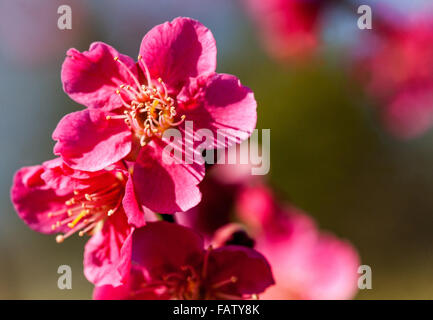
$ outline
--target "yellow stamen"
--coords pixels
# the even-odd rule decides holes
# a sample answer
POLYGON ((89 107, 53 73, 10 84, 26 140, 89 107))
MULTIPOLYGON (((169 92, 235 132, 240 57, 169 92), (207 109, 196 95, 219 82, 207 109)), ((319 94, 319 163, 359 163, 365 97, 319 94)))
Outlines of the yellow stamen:
POLYGON ((88 210, 82 210, 78 216, 70 223, 69 222, 68 227, 72 228, 75 227, 75 226, 84 216, 88 214, 88 210))

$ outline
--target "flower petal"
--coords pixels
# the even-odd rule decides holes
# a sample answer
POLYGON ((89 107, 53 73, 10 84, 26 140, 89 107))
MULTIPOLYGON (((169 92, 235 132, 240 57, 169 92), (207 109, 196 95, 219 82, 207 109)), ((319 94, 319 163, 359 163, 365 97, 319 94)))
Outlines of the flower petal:
POLYGON ((84 189, 90 186, 94 181, 94 180, 90 178, 103 174, 103 171, 95 172, 90 172, 78 171, 71 168, 66 165, 61 158, 54 158, 56 159, 49 160, 43 163, 44 171, 41 175, 42 180, 43 179, 47 186, 55 190, 57 195, 64 195, 76 190, 84 189))
POLYGON ((145 268, 137 265, 132 265, 130 271, 128 278, 123 285, 115 287, 108 285, 95 287, 93 294, 93 299, 98 300, 169 300, 171 297, 167 290, 159 290, 157 288, 146 290, 145 286, 148 274, 145 268))
POLYGON ((190 259, 203 254, 203 240, 199 235, 190 229, 176 224, 163 221, 151 222, 145 226, 135 231, 133 238, 132 261, 147 269, 151 276, 165 271, 167 267, 179 268, 187 263, 190 259))
POLYGON ((107 110, 111 110, 122 105, 121 99, 115 92, 118 87, 122 84, 134 85, 134 81, 127 69, 113 59, 116 57, 125 64, 136 78, 137 76, 137 69, 134 60, 127 56, 119 54, 113 47, 101 42, 96 42, 91 44, 89 51, 80 52, 75 49, 68 50, 67 55, 62 67, 61 75, 64 91, 75 101, 90 108, 99 108, 107 110))
POLYGON ((417 87, 405 88, 395 95, 389 104, 385 109, 383 113, 385 123, 390 132, 394 134, 397 138, 408 139, 413 138, 421 135, 431 128, 433 121, 433 83, 425 83, 422 87, 417 87))
POLYGON ((320 299, 351 299, 357 291, 357 282, 359 275, 357 271, 360 264, 358 254, 352 245, 329 234, 319 234, 316 229, 316 235, 305 235, 297 237, 288 237, 287 240, 271 241, 258 238, 258 249, 266 255, 272 267, 277 284, 265 292, 261 299, 320 299), (333 270, 331 275, 328 270, 333 270))
POLYGON ((84 274, 89 281, 98 286, 108 285, 117 286, 123 284, 129 273, 133 229, 128 224, 124 212, 121 209, 112 215, 104 224, 102 230, 93 235, 86 245, 84 255, 84 274))
POLYGON ((231 295, 240 295, 257 294, 262 292, 268 287, 275 283, 272 274, 271 268, 265 257, 255 250, 242 246, 229 245, 211 251, 209 257, 208 275, 211 285, 219 283, 233 277, 237 280, 231 285, 226 285, 224 290, 220 290, 231 295))
POLYGON ((66 115, 58 124, 53 134, 53 139, 57 141, 54 149, 54 153, 61 156, 64 162, 71 167, 75 169, 94 172, 113 164, 125 157, 131 151, 131 133, 126 124, 121 120, 111 119, 107 121, 105 112, 93 110, 83 110, 66 115))
POLYGON ((114 287, 110 285, 96 286, 94 289, 93 294, 93 299, 96 300, 123 300, 128 298, 129 296, 129 285, 125 284, 115 287, 114 287))
POLYGON ((65 202, 71 197, 72 189, 70 194, 60 196, 56 194, 55 190, 47 187, 41 176, 44 170, 43 166, 39 166, 25 167, 18 170, 14 177, 11 192, 11 196, 12 202, 20 218, 32 229, 39 232, 49 234, 64 231, 67 227, 60 227, 53 230, 52 225, 66 217, 65 202), (65 214, 54 217, 49 217, 49 213, 58 211, 59 210, 64 210, 65 214))
POLYGON ((177 90, 186 82, 189 77, 195 77, 201 74, 209 72, 214 72, 216 68, 216 44, 212 34, 209 30, 198 21, 188 18, 181 18, 179 17, 170 22, 159 25, 150 30, 143 38, 140 48, 140 53, 153 79, 161 78, 169 88, 177 90))
POLYGON ((195 131, 203 128, 210 129, 214 135, 214 147, 224 148, 249 138, 256 125, 257 115, 256 109, 257 104, 252 91, 240 83, 239 79, 232 75, 224 74, 214 74, 190 80, 189 85, 184 88, 177 98, 180 102, 181 113, 185 113, 186 121, 192 121, 195 131), (222 137, 219 139, 224 141, 217 141, 218 134, 222 137))
MULTIPOLYGON (((122 202, 124 209, 128 219, 128 223, 137 227, 141 227, 146 224, 145 213, 139 205, 137 199, 133 184, 132 179, 128 179, 125 188, 125 193, 122 202)), ((146 209, 148 208, 143 208, 146 209)))
POLYGON ((142 148, 134 166, 133 179, 135 189, 139 198, 140 204, 157 213, 166 213, 170 214, 187 210, 197 205, 201 199, 201 194, 198 185, 204 176, 204 165, 195 163, 190 164, 174 162, 170 164, 163 159, 164 148, 165 146, 164 142, 158 139, 151 142, 142 148))

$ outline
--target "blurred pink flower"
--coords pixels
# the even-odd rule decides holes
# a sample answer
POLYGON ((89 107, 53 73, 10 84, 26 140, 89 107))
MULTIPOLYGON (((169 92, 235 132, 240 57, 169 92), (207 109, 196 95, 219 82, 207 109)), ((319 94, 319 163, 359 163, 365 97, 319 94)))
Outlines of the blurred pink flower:
POLYGON ((376 29, 374 42, 368 55, 358 61, 359 70, 364 77, 368 92, 373 96, 377 98, 382 108, 381 112, 386 126, 392 134, 400 138, 411 138, 421 135, 433 125, 433 71, 433 24, 430 17, 415 16, 405 23, 393 24, 384 20, 376 29))
POLYGON ((78 171, 70 168, 58 158, 36 166, 22 168, 15 175, 11 192, 12 201, 20 218, 34 230, 45 234, 60 233, 56 238, 56 242, 62 242, 71 235, 77 233, 81 236, 88 234, 93 235, 85 246, 84 263, 84 273, 90 282, 101 285, 109 283, 116 286, 121 284, 125 275, 131 248, 131 236, 135 227, 139 227, 145 224, 144 215, 136 200, 132 184, 127 171, 123 166, 117 165, 110 170, 103 170, 92 173, 78 171))
POLYGON ((357 288, 359 258, 354 248, 348 243, 339 239, 332 235, 318 231, 312 218, 295 208, 288 206, 280 206, 275 200, 270 190, 264 186, 254 186, 243 190, 238 199, 237 210, 242 221, 248 225, 256 242, 255 248, 269 260, 277 283, 268 289, 260 298, 265 299, 349 299, 355 295, 357 288))
MULTIPOLYGON (((124 158, 135 162, 132 177, 141 204, 158 213, 171 213, 188 210, 199 203, 201 196, 198 186, 204 175, 204 164, 195 161, 190 164, 165 163, 162 159, 162 151, 168 142, 162 138, 163 131, 175 127, 180 130, 182 137, 187 137, 184 120, 192 122, 195 130, 207 128, 217 137, 216 130, 226 136, 225 144, 217 147, 227 147, 248 138, 256 124, 256 103, 253 93, 234 76, 216 73, 216 44, 211 32, 199 22, 188 18, 178 18, 155 27, 143 37, 137 64, 131 57, 120 54, 113 48, 103 43, 93 43, 88 51, 82 53, 75 49, 70 49, 62 68, 62 80, 65 92, 76 102, 85 105, 87 109, 66 115, 60 122, 53 134, 53 139, 57 141, 54 150, 70 167, 81 170, 97 171, 124 158)), ((218 141, 214 140, 209 147, 216 147, 218 141)), ((196 145, 202 141, 192 141, 196 145)))
POLYGON ((265 258, 255 250, 240 246, 225 246, 215 249, 203 249, 203 240, 199 235, 190 229, 176 224, 165 222, 152 222, 141 228, 136 230, 133 237, 133 249, 130 276, 126 284, 115 288, 111 286, 96 287, 94 291, 94 299, 247 299, 254 295, 262 292, 273 283, 270 267, 265 258))
POLYGON ((244 0, 250 15, 257 24, 266 48, 271 55, 277 59, 284 61, 303 58, 312 54, 317 47, 320 41, 320 16, 326 0, 270 0, 266 1, 258 0, 244 0))

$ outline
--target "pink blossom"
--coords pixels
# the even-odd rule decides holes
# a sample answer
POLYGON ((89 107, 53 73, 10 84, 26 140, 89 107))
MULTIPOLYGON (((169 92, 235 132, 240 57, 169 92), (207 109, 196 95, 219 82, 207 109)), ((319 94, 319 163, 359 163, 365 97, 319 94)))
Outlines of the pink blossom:
POLYGON ((303 58, 312 54, 320 43, 320 16, 326 0, 270 0, 266 1, 256 0, 244 0, 246 4, 247 8, 258 27, 266 47, 271 56, 284 61, 303 58))
MULTIPOLYGON (((168 128, 178 128, 185 139, 185 121, 192 121, 195 130, 205 128, 214 133, 219 129, 225 130, 226 141, 223 148, 248 138, 256 124, 256 103, 253 93, 234 76, 216 73, 216 44, 211 32, 197 21, 187 18, 177 18, 172 21, 156 26, 145 35, 140 46, 138 61, 119 53, 109 45, 99 42, 91 44, 89 51, 68 50, 61 74, 64 90, 75 101, 84 105, 87 109, 66 115, 59 123, 52 137, 57 141, 54 150, 69 166, 77 170, 98 171, 124 158, 135 162, 132 178, 141 204, 153 211, 161 213, 170 213, 185 211, 199 203, 201 196, 198 186, 204 175, 204 165, 196 162, 189 164, 167 164, 162 161, 162 152, 168 141, 161 136, 168 128)), ((215 140, 211 147, 217 145, 215 140)))
POLYGON ((265 258, 255 250, 240 246, 224 246, 214 249, 203 249, 203 240, 199 235, 190 229, 179 225, 166 222, 151 222, 144 227, 136 230, 133 237, 133 245, 132 260, 129 278, 126 284, 118 287, 106 286, 96 287, 94 291, 94 299, 246 299, 262 292, 269 286, 273 284, 273 279, 270 268, 265 258))
POLYGON ((380 102, 382 118, 388 130, 397 137, 405 139, 419 136, 430 128, 433 123, 433 75, 430 71, 433 67, 433 25, 430 17, 417 16, 404 23, 394 25, 385 21, 377 28, 373 48, 367 57, 361 59, 357 62, 362 73, 365 77, 368 92, 380 102))
POLYGON ((56 241, 60 243, 77 232, 81 236, 88 234, 92 236, 85 246, 84 261, 84 272, 89 281, 101 285, 107 284, 120 285, 125 277, 131 250, 131 237, 135 227, 139 227, 145 224, 144 215, 135 198, 132 182, 125 167, 117 164, 111 168, 91 173, 71 169, 58 158, 35 166, 21 168, 15 175, 11 192, 12 201, 19 216, 29 227, 36 231, 47 234, 58 233, 56 241))
POLYGON ((271 287, 262 295, 262 299, 348 299, 353 297, 357 290, 357 286, 359 259, 355 249, 347 242, 341 240, 330 234, 319 231, 311 218, 299 210, 290 206, 282 206, 276 202, 270 190, 264 186, 257 186, 249 188, 245 188, 239 196, 237 207, 239 214, 244 222, 249 226, 256 242, 255 248, 262 253, 270 261, 277 285, 271 287))

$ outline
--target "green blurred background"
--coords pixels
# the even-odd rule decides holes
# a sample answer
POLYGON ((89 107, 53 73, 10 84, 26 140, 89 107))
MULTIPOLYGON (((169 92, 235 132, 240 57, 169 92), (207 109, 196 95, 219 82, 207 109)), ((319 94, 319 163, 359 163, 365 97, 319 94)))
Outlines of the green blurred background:
MULTIPOLYGON (((0 299, 89 299, 93 288, 82 275, 82 258, 85 239, 74 237, 58 245, 54 236, 42 235, 32 231, 18 218, 10 202, 9 192, 14 172, 22 166, 36 164, 53 157, 51 133, 63 115, 81 108, 63 93, 60 78, 60 69, 67 49, 73 47, 85 51, 92 41, 105 41, 123 53, 136 57, 142 36, 153 26, 178 16, 188 16, 199 20, 213 31, 218 47, 218 71, 237 75, 244 84, 252 88, 258 102, 258 128, 271 128, 271 162, 270 181, 287 199, 313 216, 321 227, 351 241, 359 251, 363 263, 371 266, 373 273, 373 290, 360 290, 357 299, 432 299, 433 295, 433 200, 430 193, 433 188, 433 131, 413 141, 397 141, 383 131, 377 118, 374 102, 367 98, 358 84, 347 76, 340 58, 339 43, 348 37, 353 41, 359 36, 355 18, 341 17, 340 26, 335 19, 324 32, 327 38, 337 40, 317 58, 302 65, 281 66, 268 57, 262 47, 254 25, 247 17, 241 5, 236 0, 88 1, 67 0, 59 1, 3 0, 0 5, 0 148, 2 155, 0 194, 0 299), (57 285, 57 268, 62 264, 70 265, 73 271, 72 290, 58 290, 57 285), (63 3, 72 7, 72 30, 57 30, 57 9, 63 3)), ((394 5, 403 6, 403 1, 395 1, 394 5)))

